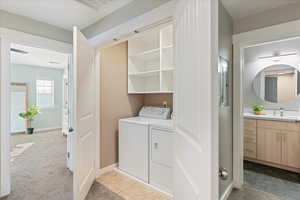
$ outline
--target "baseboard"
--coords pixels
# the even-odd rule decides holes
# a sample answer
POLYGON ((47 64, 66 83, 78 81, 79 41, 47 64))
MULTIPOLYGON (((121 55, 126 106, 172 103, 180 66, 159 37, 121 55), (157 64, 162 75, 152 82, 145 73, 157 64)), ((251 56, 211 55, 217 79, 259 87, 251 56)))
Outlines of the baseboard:
POLYGON ((220 200, 227 200, 231 193, 233 189, 233 183, 230 183, 228 187, 226 189, 224 193, 221 197, 220 200))
POLYGON ((113 164, 104 168, 100 169, 97 170, 96 174, 96 178, 98 178, 102 175, 108 172, 113 171, 116 167, 117 169, 118 163, 114 163, 116 164, 113 164))
POLYGON ((49 127, 51 128, 47 128, 35 129, 34 132, 45 132, 58 130, 63 128, 59 127, 49 127))

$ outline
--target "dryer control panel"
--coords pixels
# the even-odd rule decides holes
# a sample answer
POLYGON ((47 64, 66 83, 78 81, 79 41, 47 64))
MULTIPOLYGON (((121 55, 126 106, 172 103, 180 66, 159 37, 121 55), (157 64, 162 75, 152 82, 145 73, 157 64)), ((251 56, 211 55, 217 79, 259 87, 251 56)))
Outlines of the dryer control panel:
POLYGON ((170 119, 171 115, 171 109, 169 108, 160 107, 150 106, 145 106, 140 110, 139 115, 141 117, 151 118, 160 119, 170 119))

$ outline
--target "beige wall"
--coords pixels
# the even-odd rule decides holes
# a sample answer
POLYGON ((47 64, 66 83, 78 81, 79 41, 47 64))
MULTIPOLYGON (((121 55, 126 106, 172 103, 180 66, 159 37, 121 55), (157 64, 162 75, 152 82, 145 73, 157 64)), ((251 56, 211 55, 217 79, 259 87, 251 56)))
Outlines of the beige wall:
POLYGON ((163 106, 163 102, 166 101, 168 105, 168 107, 173 107, 173 95, 171 94, 145 94, 144 97, 144 105, 151 106, 163 106))
POLYGON ((108 166, 117 162, 118 150, 118 119, 126 117, 134 116, 143 104, 143 95, 127 95, 127 42, 124 42, 112 47, 103 50, 101 56, 101 115, 101 121, 100 125, 101 129, 101 162, 101 168, 108 166))
POLYGON ((283 6, 259 13, 252 16, 247 17, 240 19, 234 21, 234 34, 245 32, 265 27, 287 22, 300 19, 300 3, 294 3, 296 4, 291 4, 284 6, 283 6))
POLYGON ((118 162, 118 119, 128 117, 135 116, 140 108, 144 105, 150 105, 161 106, 163 101, 167 101, 171 107, 173 103, 172 98, 172 94, 149 94, 145 95, 141 94, 137 95, 127 95, 127 42, 124 42, 102 50, 101 53, 101 98, 100 115, 101 119, 100 123, 101 135, 100 134, 101 146, 100 167, 103 168, 118 162))

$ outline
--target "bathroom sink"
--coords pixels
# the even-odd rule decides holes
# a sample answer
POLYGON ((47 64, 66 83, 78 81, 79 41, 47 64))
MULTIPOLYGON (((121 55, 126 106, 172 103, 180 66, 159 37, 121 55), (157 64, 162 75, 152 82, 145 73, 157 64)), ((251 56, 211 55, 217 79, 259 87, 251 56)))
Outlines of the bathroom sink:
POLYGON ((271 114, 261 115, 256 115, 252 113, 244 113, 244 117, 258 119, 274 120, 283 121, 300 121, 300 119, 296 116, 285 116, 275 115, 275 116, 271 114))

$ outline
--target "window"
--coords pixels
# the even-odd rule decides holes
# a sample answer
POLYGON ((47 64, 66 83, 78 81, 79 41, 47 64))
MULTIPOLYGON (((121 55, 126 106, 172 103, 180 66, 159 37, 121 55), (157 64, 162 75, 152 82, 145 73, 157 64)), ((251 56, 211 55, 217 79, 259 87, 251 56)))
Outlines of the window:
POLYGON ((37 105, 38 105, 42 108, 50 108, 54 107, 54 81, 52 80, 36 80, 36 84, 37 100, 37 105))

